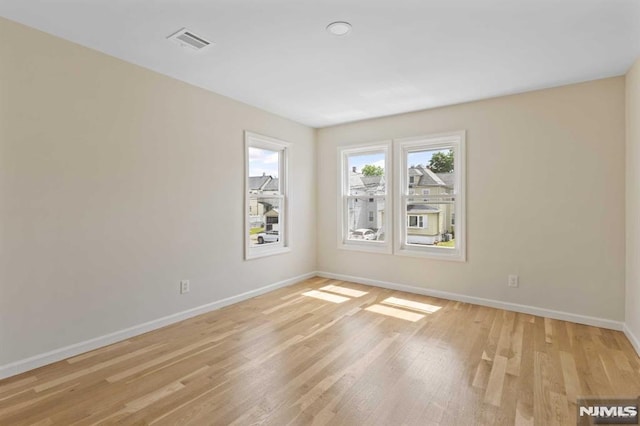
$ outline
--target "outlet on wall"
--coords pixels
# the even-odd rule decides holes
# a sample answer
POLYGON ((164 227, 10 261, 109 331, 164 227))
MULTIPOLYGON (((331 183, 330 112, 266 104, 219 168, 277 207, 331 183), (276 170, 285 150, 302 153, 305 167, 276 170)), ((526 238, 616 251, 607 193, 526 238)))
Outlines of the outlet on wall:
POLYGON ((180 294, 184 294, 189 292, 190 290, 190 284, 189 280, 181 280, 180 283, 180 294))
POLYGON ((508 278, 508 286, 514 288, 519 287, 519 279, 518 275, 509 275, 508 278))

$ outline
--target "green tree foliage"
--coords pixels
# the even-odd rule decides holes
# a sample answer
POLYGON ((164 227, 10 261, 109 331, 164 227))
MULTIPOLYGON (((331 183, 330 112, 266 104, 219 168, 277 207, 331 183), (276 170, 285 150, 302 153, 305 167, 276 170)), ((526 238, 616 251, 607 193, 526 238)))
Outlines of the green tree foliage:
POLYGON ((366 165, 362 168, 362 172, 364 176, 381 176, 384 174, 384 170, 381 166, 371 165, 366 165))
POLYGON ((451 149, 448 153, 438 152, 433 154, 429 164, 429 168, 436 173, 449 173, 453 171, 454 167, 454 155, 451 149))

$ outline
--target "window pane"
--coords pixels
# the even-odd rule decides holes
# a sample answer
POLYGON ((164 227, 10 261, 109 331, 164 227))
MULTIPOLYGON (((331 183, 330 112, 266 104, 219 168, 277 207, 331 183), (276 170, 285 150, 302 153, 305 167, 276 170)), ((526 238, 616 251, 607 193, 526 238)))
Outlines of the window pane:
POLYGON ((347 238, 350 240, 355 240, 384 241, 385 237, 383 226, 385 218, 384 215, 385 199, 372 199, 365 197, 360 198, 347 199, 347 206, 348 210, 347 215, 347 238))
POLYGON ((447 197, 446 202, 442 199, 437 202, 427 202, 420 198, 412 197, 407 199, 406 204, 406 243, 412 245, 426 245, 447 248, 455 248, 455 225, 453 224, 454 212, 454 197, 447 197))
POLYGON ((280 167, 280 151, 270 150, 252 147, 249 147, 249 192, 255 194, 274 194, 280 191, 279 173, 280 167))
POLYGON ((385 195, 385 154, 382 152, 370 154, 360 154, 348 156, 349 195, 385 195))
POLYGON ((259 197, 259 198, 249 198, 250 245, 253 246, 273 243, 281 241, 283 228, 280 226, 281 220, 280 214, 281 210, 282 198, 259 197))
POLYGON ((442 194, 450 194, 454 193, 455 172, 454 167, 454 159, 453 150, 447 149, 441 149, 437 150, 430 150, 412 151, 407 154, 408 175, 407 184, 407 194, 437 195, 442 194))

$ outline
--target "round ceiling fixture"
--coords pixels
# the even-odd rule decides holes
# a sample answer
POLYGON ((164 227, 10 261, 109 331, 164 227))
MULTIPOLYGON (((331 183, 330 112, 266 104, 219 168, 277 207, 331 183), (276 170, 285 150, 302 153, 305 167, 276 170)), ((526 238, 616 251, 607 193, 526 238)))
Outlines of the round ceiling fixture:
POLYGON ((338 36, 343 36, 349 33, 352 27, 350 23, 343 21, 337 21, 329 24, 326 28, 327 31, 332 34, 338 36))

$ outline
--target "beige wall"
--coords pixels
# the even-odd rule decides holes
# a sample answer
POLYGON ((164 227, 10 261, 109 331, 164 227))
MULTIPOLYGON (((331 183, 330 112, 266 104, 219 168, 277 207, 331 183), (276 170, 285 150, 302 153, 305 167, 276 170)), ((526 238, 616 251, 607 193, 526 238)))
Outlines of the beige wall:
POLYGON ((336 212, 336 146, 460 130, 467 130, 467 263, 462 263, 340 250, 336 246, 336 213, 318 216, 318 270, 323 271, 444 291, 619 321, 624 320, 624 220, 625 82, 623 76, 586 83, 326 128, 318 131, 318 175, 325 179, 318 189, 318 203, 329 212, 336 212), (520 275, 520 289, 507 288, 507 274, 520 275))
POLYGON ((639 263, 640 255, 640 58, 629 71, 626 77, 626 231, 627 235, 626 250, 626 327, 635 338, 636 350, 640 352, 640 267, 639 263))
MULTIPOLYGON (((245 292, 316 269, 616 320, 624 320, 624 223, 625 81, 622 77, 333 127, 316 131, 276 116, 2 19, 0 23, 0 366, 21 359, 245 292), (468 262, 459 263, 337 250, 336 245, 336 146, 462 129, 467 130, 467 186, 468 262), (293 253, 243 262, 243 133, 245 129, 293 142, 291 170, 293 253), (520 274, 520 289, 507 289, 507 274, 520 274), (191 294, 179 296, 178 280, 191 279, 191 294), (316 204, 327 214, 315 216, 316 204), (315 187, 316 166, 322 181, 315 187)), ((627 75, 627 326, 640 336, 640 273, 636 264, 640 249, 640 142, 638 118, 640 64, 627 75)))
POLYGON ((315 131, 304 126, 0 18, 0 365, 95 337, 313 271, 315 267, 315 131), (248 261, 243 261, 244 146, 243 133, 245 129, 291 142, 292 253, 248 261), (191 293, 182 296, 177 293, 180 279, 191 280, 191 293))

